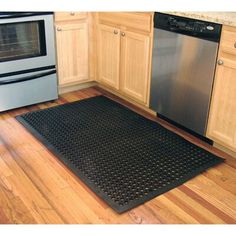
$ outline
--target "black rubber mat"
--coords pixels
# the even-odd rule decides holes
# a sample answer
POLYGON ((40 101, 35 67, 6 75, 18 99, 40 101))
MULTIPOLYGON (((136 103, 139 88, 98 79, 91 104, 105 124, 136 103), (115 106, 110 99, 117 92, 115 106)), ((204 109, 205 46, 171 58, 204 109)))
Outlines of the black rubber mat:
POLYGON ((207 169, 223 161, 223 159, 208 152, 189 142, 158 124, 103 96, 100 96, 84 100, 24 114, 16 118, 39 139, 67 166, 93 190, 98 195, 103 199, 115 210, 120 213, 130 209, 167 191, 183 183, 207 169))

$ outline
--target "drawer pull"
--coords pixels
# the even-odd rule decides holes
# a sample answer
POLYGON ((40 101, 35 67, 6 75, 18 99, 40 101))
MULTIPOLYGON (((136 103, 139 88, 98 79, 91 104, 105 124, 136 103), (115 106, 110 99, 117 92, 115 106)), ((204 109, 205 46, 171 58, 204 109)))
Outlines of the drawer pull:
POLYGON ((223 60, 221 60, 219 59, 217 63, 219 64, 217 65, 223 65, 224 64, 223 60))
POLYGON ((114 34, 118 34, 118 30, 114 30, 114 34))
POLYGON ((57 27, 57 31, 61 31, 63 30, 59 27, 57 27))
POLYGON ((124 38, 125 34, 124 32, 123 32, 121 32, 121 36, 123 36, 124 38))
POLYGON ((236 48, 236 41, 234 44, 234 48, 236 48))
POLYGON ((70 12, 70 15, 73 16, 75 15, 75 12, 70 12))

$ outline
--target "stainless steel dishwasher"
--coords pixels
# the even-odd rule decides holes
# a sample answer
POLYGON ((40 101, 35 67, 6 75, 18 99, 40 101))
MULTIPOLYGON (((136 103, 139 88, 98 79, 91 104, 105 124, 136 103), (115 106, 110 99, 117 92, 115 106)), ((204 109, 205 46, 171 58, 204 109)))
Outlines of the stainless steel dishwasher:
POLYGON ((221 31, 221 25, 219 24, 202 21, 160 13, 155 13, 154 20, 154 39, 152 63, 152 72, 150 98, 150 108, 158 113, 157 114, 174 122, 202 136, 205 136, 214 77, 215 67, 221 31))

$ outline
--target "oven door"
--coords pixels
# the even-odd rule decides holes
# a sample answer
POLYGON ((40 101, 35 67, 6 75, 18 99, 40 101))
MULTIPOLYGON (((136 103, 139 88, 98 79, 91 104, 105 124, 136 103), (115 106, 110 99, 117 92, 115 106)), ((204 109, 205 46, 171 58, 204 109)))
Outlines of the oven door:
POLYGON ((0 19, 0 75, 9 74, 13 72, 20 72, 30 70, 36 68, 42 68, 46 67, 55 66, 55 50, 54 39, 53 16, 52 14, 45 14, 39 15, 35 15, 23 16, 12 16, 8 18, 0 19))

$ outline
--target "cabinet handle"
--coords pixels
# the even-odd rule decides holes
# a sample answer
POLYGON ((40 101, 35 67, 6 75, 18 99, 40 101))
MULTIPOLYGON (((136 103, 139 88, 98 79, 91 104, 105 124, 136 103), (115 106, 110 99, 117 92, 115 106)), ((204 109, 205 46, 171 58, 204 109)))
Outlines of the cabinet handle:
POLYGON ((234 48, 236 48, 236 41, 234 44, 234 48))
POLYGON ((223 65, 224 64, 223 60, 221 60, 219 59, 217 63, 219 64, 217 65, 223 65))
POLYGON ((118 34, 118 30, 114 30, 114 34, 118 34))
POLYGON ((57 31, 61 31, 63 30, 59 27, 57 27, 57 31))
POLYGON ((70 15, 73 16, 75 15, 75 12, 70 12, 70 15))
POLYGON ((124 38, 125 34, 124 32, 123 32, 121 32, 121 36, 123 36, 124 38))

